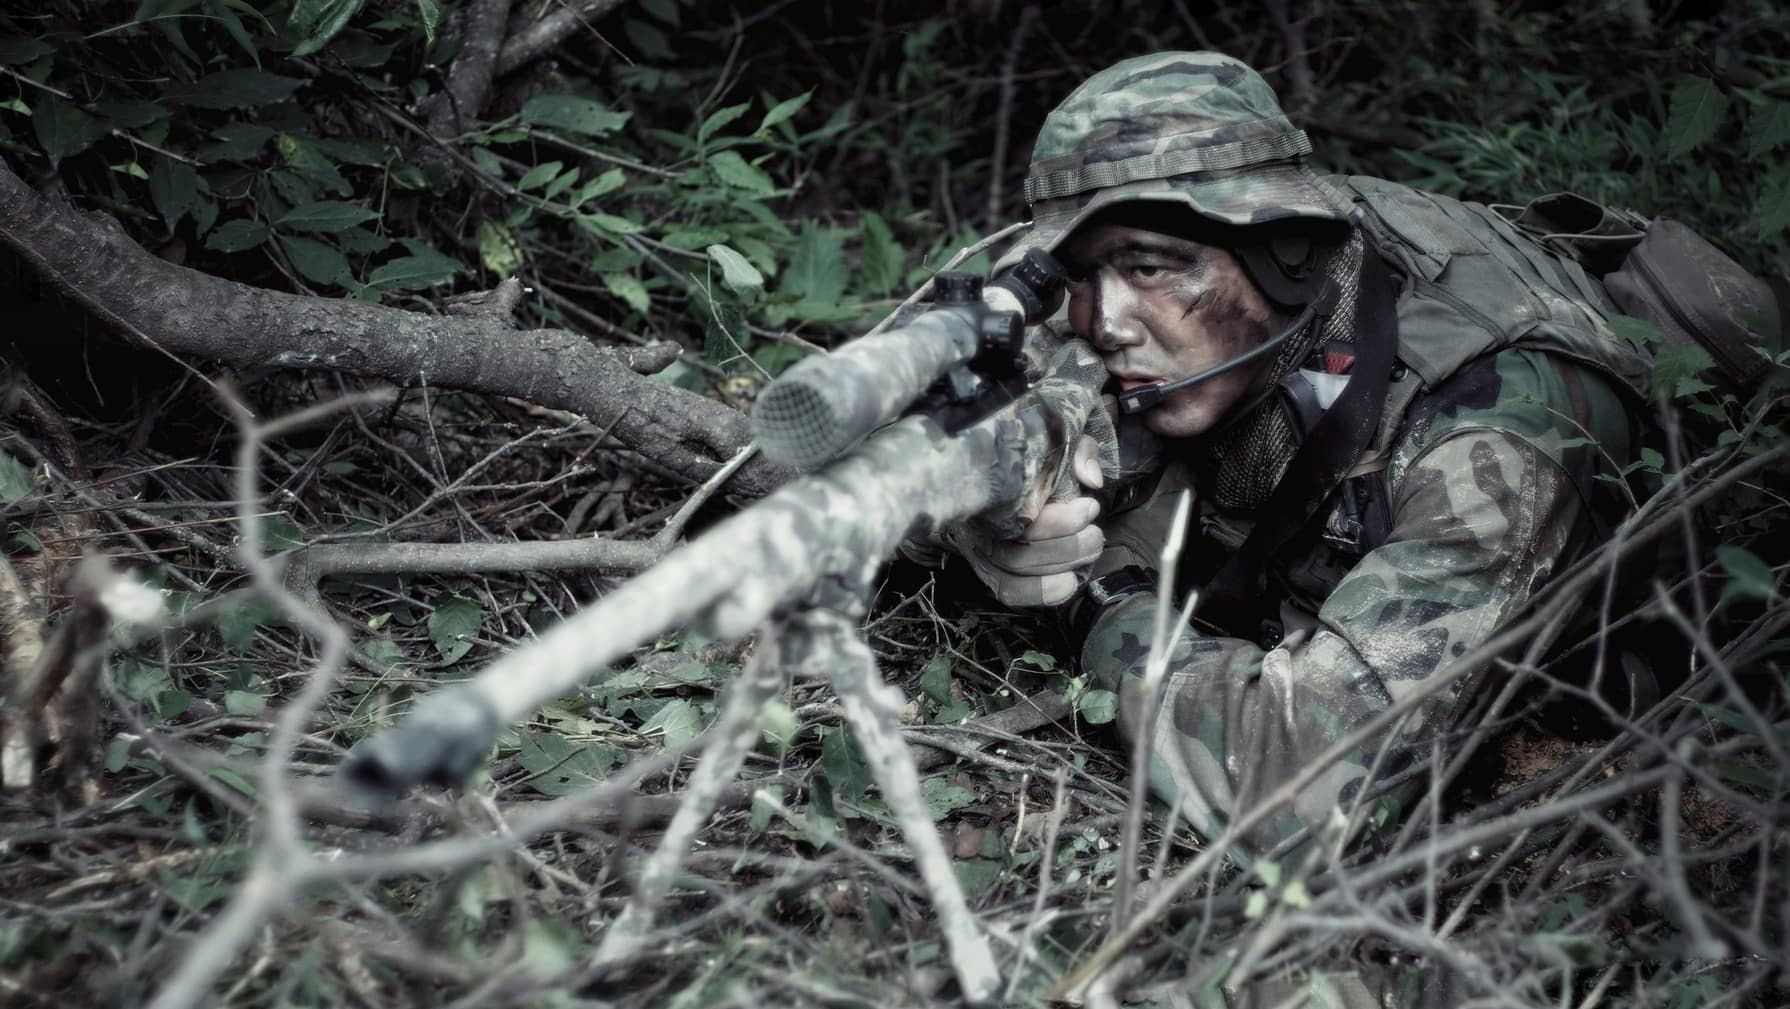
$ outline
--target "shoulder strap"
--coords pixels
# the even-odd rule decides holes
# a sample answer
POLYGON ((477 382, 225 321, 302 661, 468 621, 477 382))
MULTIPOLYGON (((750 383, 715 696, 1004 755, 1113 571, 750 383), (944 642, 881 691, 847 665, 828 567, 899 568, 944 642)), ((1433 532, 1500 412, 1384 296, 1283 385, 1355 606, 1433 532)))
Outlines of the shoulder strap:
MULTIPOLYGON (((1205 587, 1195 612, 1197 620, 1262 642, 1266 648, 1278 643, 1280 632, 1277 609, 1266 591, 1266 571, 1275 554, 1305 527, 1358 460, 1375 433, 1396 353, 1398 333, 1396 308, 1397 290, 1392 274, 1370 246, 1363 255, 1354 330, 1356 358, 1349 383, 1299 447, 1282 480, 1259 511, 1248 537, 1205 587)), ((1184 557, 1177 571, 1177 585, 1190 585, 1191 558, 1184 557)))

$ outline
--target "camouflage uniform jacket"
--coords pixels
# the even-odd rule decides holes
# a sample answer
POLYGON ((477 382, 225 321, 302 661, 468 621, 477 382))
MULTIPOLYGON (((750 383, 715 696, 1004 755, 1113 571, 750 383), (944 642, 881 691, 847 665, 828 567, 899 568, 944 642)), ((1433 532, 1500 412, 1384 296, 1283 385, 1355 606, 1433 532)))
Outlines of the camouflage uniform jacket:
MULTIPOLYGON (((1151 788, 1210 838, 1234 815, 1309 766, 1318 754, 1506 625, 1548 580, 1583 553, 1622 505, 1619 487, 1595 477, 1627 462, 1634 448, 1633 397, 1645 395, 1645 359, 1611 339, 1603 322, 1613 310, 1581 270, 1510 229, 1490 210, 1370 179, 1332 180, 1356 201, 1354 221, 1400 274, 1399 359, 1374 451, 1333 500, 1322 538, 1269 577, 1283 592, 1284 640, 1266 650, 1254 641, 1183 632, 1172 649, 1166 692, 1152 738, 1151 788), (1385 506, 1377 537, 1371 515, 1364 534, 1357 502, 1377 499, 1385 506)), ((1247 840, 1259 852, 1298 830, 1348 816, 1381 744, 1389 744, 1378 773, 1384 778, 1441 739, 1492 670, 1480 667, 1417 706, 1394 739, 1378 738, 1329 769, 1247 840)), ((1121 691, 1120 732, 1132 739, 1141 723, 1137 686, 1148 654, 1155 595, 1143 591, 1101 611, 1083 647, 1084 668, 1103 686, 1121 691)), ((1148 503, 1107 521, 1107 549, 1095 573, 1133 563, 1154 570, 1180 488, 1199 483, 1189 458, 1171 460, 1148 503)), ((1247 534, 1248 520, 1200 506, 1200 535, 1184 548, 1222 556, 1247 534)))

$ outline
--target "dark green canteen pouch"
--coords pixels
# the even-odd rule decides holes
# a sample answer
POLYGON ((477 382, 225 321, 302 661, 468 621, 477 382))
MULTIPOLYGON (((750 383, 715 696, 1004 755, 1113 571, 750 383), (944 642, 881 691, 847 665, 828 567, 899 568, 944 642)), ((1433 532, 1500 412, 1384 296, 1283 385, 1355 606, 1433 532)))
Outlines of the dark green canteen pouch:
POLYGON ((1761 378, 1770 363, 1759 351, 1775 352, 1781 343, 1781 321, 1777 301, 1769 287, 1687 226, 1662 217, 1651 222, 1644 236, 1618 268, 1602 278, 1608 295, 1623 313, 1654 323, 1671 343, 1700 346, 1714 358, 1719 376, 1732 386, 1746 387, 1761 378))

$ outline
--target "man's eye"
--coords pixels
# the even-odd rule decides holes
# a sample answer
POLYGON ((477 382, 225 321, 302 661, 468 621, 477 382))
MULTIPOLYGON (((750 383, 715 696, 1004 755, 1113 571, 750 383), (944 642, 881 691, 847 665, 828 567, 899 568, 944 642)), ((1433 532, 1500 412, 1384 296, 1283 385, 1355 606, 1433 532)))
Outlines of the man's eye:
POLYGON ((1133 264, 1128 269, 1128 273, 1133 280, 1143 282, 1153 281, 1160 278, 1163 274, 1167 272, 1167 268, 1157 264, 1133 264))

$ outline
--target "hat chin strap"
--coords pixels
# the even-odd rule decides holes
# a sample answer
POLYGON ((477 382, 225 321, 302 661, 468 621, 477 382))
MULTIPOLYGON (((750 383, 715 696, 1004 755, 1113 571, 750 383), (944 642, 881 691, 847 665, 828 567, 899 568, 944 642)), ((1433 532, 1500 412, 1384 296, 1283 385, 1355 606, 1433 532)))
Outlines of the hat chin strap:
POLYGON ((1170 395, 1208 381, 1270 354, 1290 339, 1299 334, 1321 316, 1327 317, 1334 309, 1338 295, 1336 285, 1324 277, 1323 284, 1317 296, 1309 301, 1297 317, 1281 332, 1246 352, 1186 378, 1125 391, 1117 397, 1121 413, 1131 415, 1153 408, 1170 395))

